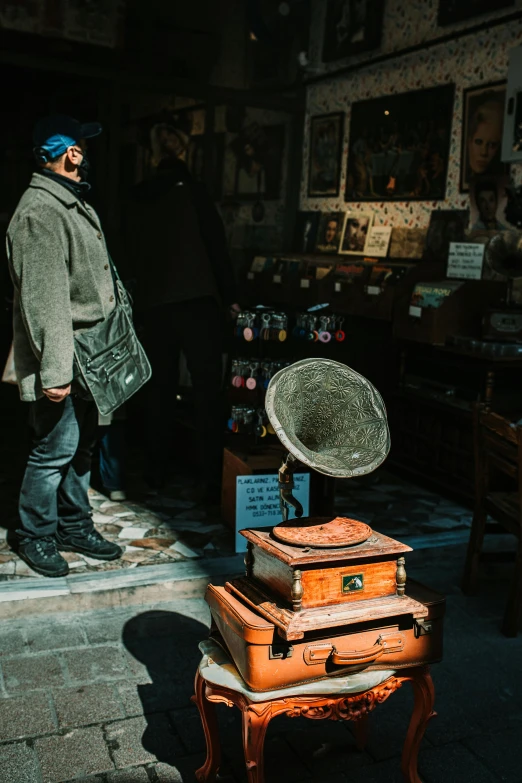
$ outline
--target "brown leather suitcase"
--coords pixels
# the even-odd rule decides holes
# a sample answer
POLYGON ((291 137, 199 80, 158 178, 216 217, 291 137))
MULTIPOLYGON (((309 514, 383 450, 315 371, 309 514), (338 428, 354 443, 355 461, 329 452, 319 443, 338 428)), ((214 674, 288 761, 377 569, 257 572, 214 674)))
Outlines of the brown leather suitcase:
POLYGON ((410 612, 307 633, 297 641, 286 641, 278 634, 275 624, 264 618, 225 588, 209 585, 205 597, 211 609, 213 623, 212 634, 227 648, 244 680, 252 691, 276 690, 292 685, 365 670, 382 670, 395 669, 436 662, 442 658, 443 618, 446 598, 413 580, 407 580, 406 596, 426 606, 426 615, 416 619, 410 612))

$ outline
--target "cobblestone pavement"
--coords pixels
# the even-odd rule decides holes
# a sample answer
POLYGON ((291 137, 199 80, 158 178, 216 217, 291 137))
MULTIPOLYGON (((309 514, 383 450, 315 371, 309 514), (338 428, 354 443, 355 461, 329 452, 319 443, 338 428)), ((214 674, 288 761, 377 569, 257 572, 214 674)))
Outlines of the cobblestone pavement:
MULTIPOLYGON (((157 605, 3 621, 0 637, 0 781, 13 783, 189 783, 204 757, 204 739, 196 709, 191 703, 193 677, 199 657, 198 642, 206 636, 209 616, 203 599, 190 599, 157 605)), ((522 733, 522 637, 507 640, 499 632, 510 568, 488 565, 477 598, 464 598, 458 587, 465 550, 464 544, 449 547, 418 550, 407 557, 408 574, 448 594, 445 660, 433 668, 438 716, 431 721, 420 753, 420 770, 425 783, 521 783, 519 750, 522 733)), ((413 699, 406 685, 372 714, 369 746, 363 753, 356 750, 349 724, 277 718, 269 728, 266 746, 267 769, 266 783, 400 783, 400 751, 413 699)), ((224 760, 222 781, 245 783, 237 710, 219 707, 224 760)))

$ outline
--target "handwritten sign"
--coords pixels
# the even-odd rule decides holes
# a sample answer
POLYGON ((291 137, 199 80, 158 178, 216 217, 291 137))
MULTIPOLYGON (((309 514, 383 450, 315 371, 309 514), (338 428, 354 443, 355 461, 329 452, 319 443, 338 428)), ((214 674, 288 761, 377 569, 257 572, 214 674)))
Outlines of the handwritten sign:
POLYGON ((373 226, 369 231, 365 248, 365 253, 370 256, 383 257, 387 256, 391 235, 391 227, 381 226, 373 226))
MULTIPOLYGON (((238 531, 250 527, 271 527, 282 521, 279 501, 278 478, 276 474, 260 475, 237 476, 236 481, 236 504, 235 547, 236 553, 246 551, 246 540, 238 531)), ((294 474, 294 496, 303 504, 304 516, 309 516, 310 473, 294 474)), ((294 509, 290 509, 290 518, 295 518, 294 509)))
POLYGON ((447 274, 448 278, 467 279, 481 280, 484 257, 485 245, 476 243, 455 243, 451 242, 450 247, 448 261, 447 274))

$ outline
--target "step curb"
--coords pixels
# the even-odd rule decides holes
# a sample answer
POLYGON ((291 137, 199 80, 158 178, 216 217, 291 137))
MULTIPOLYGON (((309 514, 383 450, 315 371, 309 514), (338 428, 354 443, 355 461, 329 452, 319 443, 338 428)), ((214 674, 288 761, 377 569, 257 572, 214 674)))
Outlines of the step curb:
POLYGON ((210 580, 221 583, 244 572, 243 554, 229 557, 197 560, 154 566, 148 566, 97 573, 71 574, 66 577, 54 579, 38 579, 32 578, 9 581, 0 583, 0 619, 13 619, 36 614, 73 611, 82 611, 165 601, 176 598, 202 597, 210 580))

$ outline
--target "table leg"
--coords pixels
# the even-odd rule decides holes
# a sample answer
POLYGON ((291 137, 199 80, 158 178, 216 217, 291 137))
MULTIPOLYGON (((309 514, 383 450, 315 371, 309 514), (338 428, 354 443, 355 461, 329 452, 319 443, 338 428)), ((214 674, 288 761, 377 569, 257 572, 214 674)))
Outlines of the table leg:
POLYGON ((370 717, 366 714, 361 716, 358 720, 354 721, 354 730, 356 742, 357 749, 362 752, 366 747, 368 740, 368 717, 370 717))
POLYGON ((195 680, 195 694, 192 698, 198 708, 201 718, 206 741, 207 751, 207 757, 204 765, 196 771, 195 775, 198 783, 214 783, 221 761, 221 755, 217 719, 214 705, 206 699, 206 685, 205 681, 198 671, 195 680))
POLYGON ((420 744, 423 738, 428 721, 434 714, 433 710, 434 702, 434 688, 432 679, 428 669, 422 669, 413 675, 411 680, 414 693, 414 708, 402 754, 402 772, 407 783, 422 783, 417 770, 418 755, 420 744))
POLYGON ((264 742, 266 733, 272 714, 272 704, 266 703, 251 704, 242 709, 242 724, 243 744, 248 783, 264 783, 264 742))

